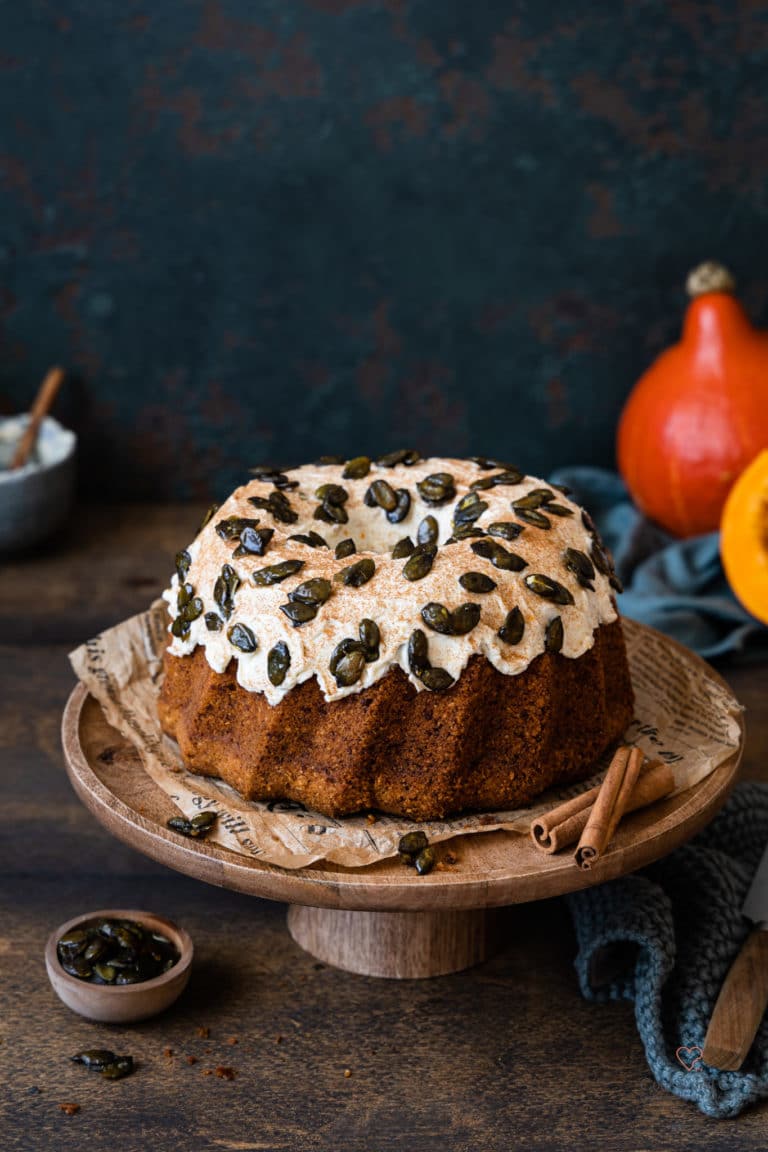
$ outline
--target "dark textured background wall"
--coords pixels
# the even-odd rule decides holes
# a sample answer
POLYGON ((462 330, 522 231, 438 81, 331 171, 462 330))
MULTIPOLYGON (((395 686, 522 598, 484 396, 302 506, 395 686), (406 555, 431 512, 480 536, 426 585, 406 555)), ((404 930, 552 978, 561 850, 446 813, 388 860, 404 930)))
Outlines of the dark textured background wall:
POLYGON ((86 492, 111 497, 223 496, 253 462, 305 460, 323 452, 358 453, 413 443, 425 452, 504 454, 534 471, 574 462, 612 463, 614 425, 625 395, 642 368, 678 328, 685 272, 700 257, 715 255, 732 263, 753 316, 768 303, 768 272, 764 266, 768 188, 768 9, 759 3, 407 0, 56 0, 0 1, 0 410, 25 406, 48 364, 60 360, 75 374, 56 411, 82 435, 82 480, 86 492))

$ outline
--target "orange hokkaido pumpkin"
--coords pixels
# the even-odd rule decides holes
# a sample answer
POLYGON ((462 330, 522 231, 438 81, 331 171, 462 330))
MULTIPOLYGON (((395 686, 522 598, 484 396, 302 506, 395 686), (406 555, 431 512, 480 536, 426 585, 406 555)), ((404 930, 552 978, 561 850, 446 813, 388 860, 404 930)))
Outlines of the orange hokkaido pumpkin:
POLYGON ((763 451, 734 483, 727 499, 722 516, 720 546, 723 563, 728 581, 734 593, 746 609, 764 623, 768 624, 768 451, 763 451))
POLYGON ((679 537, 686 537, 718 529, 724 502, 735 480, 762 449, 768 448, 768 334, 754 328, 733 293, 735 286, 727 270, 709 262, 691 272, 686 287, 691 297, 680 342, 661 354, 641 378, 630 395, 620 419, 617 444, 618 467, 636 504, 645 514, 679 537))

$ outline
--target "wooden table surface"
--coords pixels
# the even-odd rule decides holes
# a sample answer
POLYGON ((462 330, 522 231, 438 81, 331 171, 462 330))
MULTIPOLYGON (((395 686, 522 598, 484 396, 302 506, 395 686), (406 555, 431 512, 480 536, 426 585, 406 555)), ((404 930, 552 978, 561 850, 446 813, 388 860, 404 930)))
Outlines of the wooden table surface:
MULTIPOLYGON (((712 1121, 657 1087, 645 1062, 630 1004, 590 1005, 579 994, 573 967, 575 941, 567 909, 560 898, 504 910, 500 914, 501 948, 489 962, 459 975, 404 983, 359 977, 319 965, 287 936, 283 906, 207 886, 157 865, 111 838, 76 800, 64 773, 59 733, 62 708, 74 682, 66 654, 84 639, 148 604, 172 571, 172 555, 195 533, 199 508, 81 508, 67 537, 26 558, 0 562, 0 1129, 3 1149, 43 1150, 300 1150, 304 1152, 451 1152, 526 1149, 763 1149, 768 1143, 768 1105, 753 1108, 734 1121, 712 1121), (149 908, 181 922, 195 941, 196 959, 190 987, 166 1015, 128 1029, 93 1025, 72 1014, 53 995, 44 972, 43 949, 49 931, 79 912, 109 906, 149 908), (125 1081, 109 1082, 68 1061, 69 1054, 94 1045, 134 1055, 139 1069, 125 1081), (67 1116, 58 1105, 79 1103, 79 1113, 67 1116), (232 1068, 234 1079, 218 1077, 216 1068, 232 1068)), ((719 667, 747 708, 747 745, 742 777, 768 779, 768 664, 719 667)))

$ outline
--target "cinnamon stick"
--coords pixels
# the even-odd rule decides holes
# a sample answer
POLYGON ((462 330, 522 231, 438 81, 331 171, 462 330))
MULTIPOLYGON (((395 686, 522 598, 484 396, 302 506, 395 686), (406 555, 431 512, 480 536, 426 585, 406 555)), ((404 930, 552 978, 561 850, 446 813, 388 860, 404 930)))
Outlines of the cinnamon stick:
POLYGON ((61 367, 56 366, 50 369, 46 375, 37 394, 31 410, 28 424, 18 444, 10 465, 11 470, 23 467, 34 447, 43 420, 50 410, 64 378, 64 373, 61 367))
MULTIPOLYGON (((587 824, 591 810, 600 790, 599 785, 564 803, 537 818, 531 825, 531 836, 537 847, 549 854, 553 854, 578 841, 587 824)), ((674 773, 670 766, 661 761, 652 761, 643 765, 624 813, 641 809, 668 795, 674 789, 674 773)))
POLYGON ((575 855, 576 862, 582 869, 589 869, 594 861, 602 855, 613 836, 616 826, 626 810, 629 798, 637 780, 644 757, 641 749, 622 746, 615 753, 604 778, 577 847, 575 855))

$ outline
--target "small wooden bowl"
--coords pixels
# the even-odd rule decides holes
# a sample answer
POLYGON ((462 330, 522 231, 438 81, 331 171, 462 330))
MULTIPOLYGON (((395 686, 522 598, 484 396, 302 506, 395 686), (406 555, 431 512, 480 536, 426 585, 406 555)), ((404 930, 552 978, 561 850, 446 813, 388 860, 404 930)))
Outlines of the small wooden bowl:
POLYGON ((188 934, 172 922, 146 911, 118 909, 107 909, 92 912, 76 917, 58 927, 48 938, 45 951, 46 968, 53 990, 69 1008, 88 1019, 105 1023, 129 1023, 149 1018, 167 1009, 178 997, 187 985, 193 956, 193 944, 188 934), (116 986, 90 983, 66 973, 58 960, 57 943, 64 933, 103 919, 133 920, 169 938, 180 953, 180 960, 164 974, 144 982, 116 986))

